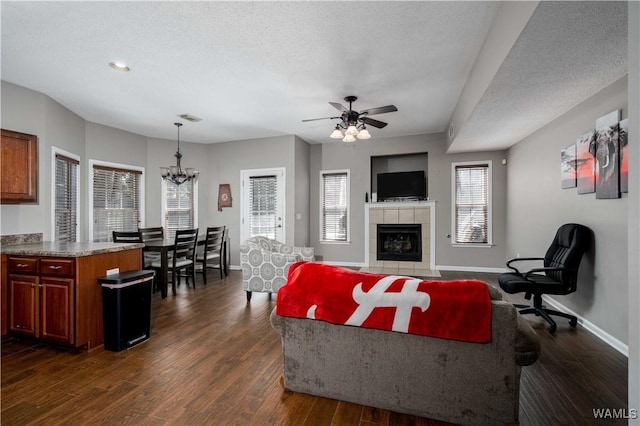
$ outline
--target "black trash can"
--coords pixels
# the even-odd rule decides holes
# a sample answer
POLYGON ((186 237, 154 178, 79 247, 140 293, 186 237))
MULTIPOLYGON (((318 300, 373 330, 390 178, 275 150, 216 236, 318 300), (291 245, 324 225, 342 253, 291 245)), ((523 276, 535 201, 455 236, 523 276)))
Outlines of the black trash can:
POLYGON ((151 313, 151 301, 154 271, 144 270, 133 271, 100 277, 97 282, 102 286, 104 333, 104 350, 119 351, 129 348, 148 339, 150 335, 151 313))

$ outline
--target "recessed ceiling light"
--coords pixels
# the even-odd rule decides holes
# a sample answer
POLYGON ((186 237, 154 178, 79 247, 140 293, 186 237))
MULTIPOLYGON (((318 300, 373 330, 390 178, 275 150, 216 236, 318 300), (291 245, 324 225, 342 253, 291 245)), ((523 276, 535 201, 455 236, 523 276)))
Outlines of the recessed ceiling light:
POLYGON ((115 62, 111 61, 113 62, 109 62, 109 66, 118 71, 126 72, 130 71, 130 69, 125 63, 121 62, 115 62))

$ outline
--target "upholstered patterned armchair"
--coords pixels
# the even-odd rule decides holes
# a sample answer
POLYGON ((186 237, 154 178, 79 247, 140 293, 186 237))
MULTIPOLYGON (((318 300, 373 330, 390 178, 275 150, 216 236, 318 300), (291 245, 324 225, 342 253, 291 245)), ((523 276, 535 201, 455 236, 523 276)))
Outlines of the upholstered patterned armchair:
POLYGON ((301 260, 314 261, 315 249, 311 247, 297 247, 289 245, 261 236, 256 236, 248 239, 240 246, 240 259, 243 276, 243 290, 246 291, 247 301, 251 299, 252 292, 261 292, 276 293, 281 286, 285 284, 290 265, 301 260))

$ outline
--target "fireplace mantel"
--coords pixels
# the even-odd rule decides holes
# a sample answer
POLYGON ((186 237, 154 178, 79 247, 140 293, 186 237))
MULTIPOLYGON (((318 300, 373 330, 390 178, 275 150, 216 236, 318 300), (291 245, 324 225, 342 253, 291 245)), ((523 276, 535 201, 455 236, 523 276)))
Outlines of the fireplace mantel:
POLYGON ((435 201, 416 201, 412 202, 389 202, 365 203, 365 268, 390 268, 402 270, 417 270, 422 269, 435 270, 435 201), (376 259, 376 229, 378 224, 422 224, 422 262, 391 261, 380 261, 376 259))

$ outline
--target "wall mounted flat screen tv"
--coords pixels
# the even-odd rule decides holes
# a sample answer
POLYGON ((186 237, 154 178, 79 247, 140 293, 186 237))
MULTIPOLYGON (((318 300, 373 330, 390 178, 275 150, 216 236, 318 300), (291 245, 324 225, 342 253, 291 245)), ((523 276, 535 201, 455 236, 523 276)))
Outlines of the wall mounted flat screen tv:
POLYGON ((427 198, 425 171, 410 171, 406 172, 382 173, 377 174, 377 197, 379 201, 385 201, 397 199, 408 199, 423 200, 427 198))

